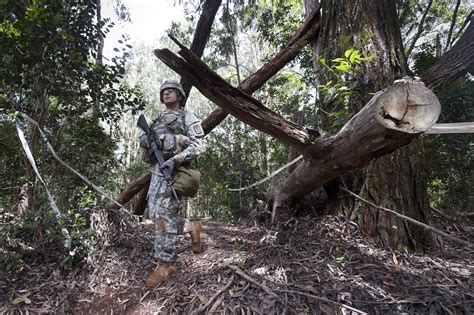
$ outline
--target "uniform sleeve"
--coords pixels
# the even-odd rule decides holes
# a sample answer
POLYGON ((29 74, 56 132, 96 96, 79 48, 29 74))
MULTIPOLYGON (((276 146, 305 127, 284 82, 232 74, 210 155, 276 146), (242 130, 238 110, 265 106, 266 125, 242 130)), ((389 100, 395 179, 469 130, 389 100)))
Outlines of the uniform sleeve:
POLYGON ((186 114, 186 128, 185 132, 190 142, 188 146, 180 153, 174 156, 175 161, 179 164, 190 162, 194 159, 203 151, 204 147, 203 141, 204 133, 201 125, 201 121, 194 115, 188 112, 186 114))

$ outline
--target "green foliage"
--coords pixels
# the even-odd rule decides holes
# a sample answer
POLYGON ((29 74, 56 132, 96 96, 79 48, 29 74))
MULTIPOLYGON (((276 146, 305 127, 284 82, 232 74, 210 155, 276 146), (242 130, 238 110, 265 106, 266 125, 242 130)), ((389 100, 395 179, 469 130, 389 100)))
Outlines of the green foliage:
POLYGON ((71 210, 66 213, 65 216, 58 221, 54 213, 44 208, 42 212, 34 213, 30 212, 25 215, 20 217, 5 213, 0 213, 0 221, 2 225, 0 232, 0 236, 4 243, 1 248, 0 265, 0 270, 4 271, 10 278, 15 279, 28 263, 43 261, 56 262, 66 269, 70 268, 80 261, 91 252, 96 242, 96 235, 94 231, 88 228, 87 223, 83 215, 71 210), (68 231, 68 236, 66 237, 63 232, 64 229, 68 231), (65 248, 66 240, 70 248, 65 248))
POLYGON ((363 63, 374 59, 374 56, 362 57, 359 49, 351 48, 344 52, 344 56, 330 60, 330 63, 322 57, 318 62, 326 69, 328 76, 334 78, 325 83, 318 85, 320 96, 320 107, 328 109, 333 108, 327 113, 327 118, 328 124, 325 126, 328 131, 334 132, 341 128, 352 116, 354 113, 349 110, 349 103, 359 84, 357 78, 364 72, 363 63))
POLYGON ((275 47, 276 51, 282 48, 282 45, 286 44, 290 38, 301 25, 304 19, 304 15, 302 3, 293 4, 286 2, 276 5, 270 5, 267 3, 249 9, 258 12, 256 22, 256 26, 260 36, 260 43, 264 45, 264 42, 269 43, 275 47))
POLYGON ((125 36, 119 42, 120 46, 115 48, 118 55, 105 64, 99 63, 99 39, 106 36, 113 24, 107 18, 97 22, 95 2, 82 0, 50 1, 42 0, 7 1, 0 2, 0 90, 1 123, 0 128, 0 163, 3 176, 0 180, 0 215, 6 229, 1 230, 6 250, 3 267, 11 272, 21 269, 21 262, 39 256, 49 255, 60 258, 65 268, 75 263, 89 251, 93 237, 83 218, 83 211, 98 204, 101 198, 82 181, 53 158, 45 143, 34 127, 18 118, 20 125, 24 131, 38 167, 61 211, 68 214, 58 223, 48 209, 43 186, 39 186, 29 167, 17 137, 13 118, 10 113, 21 112, 37 121, 46 134, 48 140, 61 158, 92 181, 104 187, 110 186, 116 164, 115 156, 116 144, 100 122, 107 122, 112 127, 125 112, 134 113, 144 107, 143 94, 136 88, 131 88, 123 84, 123 80, 130 47, 125 36), (63 252, 62 227, 69 229, 72 245, 70 252, 63 252), (31 193, 29 208, 23 213, 19 213, 17 206, 27 191, 31 193))
MULTIPOLYGON (((422 45, 428 43, 434 46, 437 45, 438 55, 450 48, 446 42, 448 38, 448 33, 451 25, 455 7, 457 1, 451 0, 434 0, 422 26, 422 34, 416 43, 422 45)), ((397 1, 397 7, 404 47, 409 48, 414 36, 418 30, 419 24, 424 13, 427 7, 428 1, 421 2, 417 0, 405 0, 401 1, 397 1)), ((452 44, 462 25, 466 18, 472 10, 469 3, 462 1, 458 11, 458 13, 450 43, 452 44)), ((424 48, 420 46, 421 49, 414 49, 423 52, 424 48)))
POLYGON ((346 259, 343 252, 342 254, 339 246, 336 246, 335 251, 335 261, 339 264, 343 266, 345 265, 346 259))
MULTIPOLYGON (((455 212, 462 211, 467 212, 472 211, 472 187, 474 186, 473 177, 471 176, 474 165, 472 144, 474 140, 473 134, 444 134, 442 135, 430 135, 425 137, 426 157, 428 169, 428 189, 432 205, 436 208, 442 209, 447 212, 455 212)), ((463 78, 457 81, 451 86, 437 94, 444 110, 440 116, 439 122, 466 122, 474 120, 472 104, 474 103, 474 82, 463 78)))
MULTIPOLYGON (((219 128, 206 138, 206 151, 200 156, 198 165, 203 175, 201 188, 197 197, 193 202, 193 208, 199 211, 202 215, 226 221, 232 221, 247 215, 256 205, 256 189, 251 189, 240 192, 233 192, 228 189, 247 186, 264 176, 264 167, 261 163, 261 147, 258 141, 257 133, 244 126, 240 121, 233 118, 223 122, 222 129, 219 128)), ((258 187, 258 191, 266 187, 258 187)))
POLYGON ((246 251, 246 245, 244 241, 240 239, 236 239, 234 240, 235 248, 235 257, 237 265, 240 269, 245 270, 246 256, 245 249, 246 251))
POLYGON ((302 110, 306 107, 308 107, 311 99, 311 86, 306 82, 305 78, 298 74, 290 71, 282 71, 269 80, 266 86, 257 95, 266 102, 268 107, 282 116, 291 121, 295 118, 293 118, 295 112, 302 110))
MULTIPOLYGON (((121 55, 111 59, 111 63, 103 65, 94 61, 98 53, 98 42, 99 34, 105 36, 113 25, 107 19, 97 22, 95 3, 90 1, 24 1, 4 1, 0 6, 0 13, 6 17, 2 22, 0 32, 1 79, 0 84, 0 100, 4 108, 25 113, 38 122, 46 132, 49 140, 65 160, 96 181, 114 165, 113 158, 114 143, 99 124, 98 117, 110 123, 115 122, 126 111, 135 112, 143 107, 144 102, 141 93, 135 88, 130 88, 121 84, 125 71, 125 63, 128 57, 128 46, 125 36, 121 41, 122 47, 115 49, 121 55)), ((45 177, 50 177, 53 182, 60 176, 58 182, 72 189, 84 190, 84 184, 68 171, 58 170, 57 162, 52 157, 31 130, 27 136, 38 164, 45 177)), ((2 162, 8 160, 11 152, 20 155, 14 129, 10 126, 2 126, 5 130, 5 139, 2 144, 11 148, 2 158, 2 162)), ((13 186, 25 180, 21 166, 16 162, 9 179, 18 178, 12 184, 2 180, 2 186, 13 186)), ((76 196, 69 188, 60 199, 65 205, 72 201, 70 196, 76 196)))

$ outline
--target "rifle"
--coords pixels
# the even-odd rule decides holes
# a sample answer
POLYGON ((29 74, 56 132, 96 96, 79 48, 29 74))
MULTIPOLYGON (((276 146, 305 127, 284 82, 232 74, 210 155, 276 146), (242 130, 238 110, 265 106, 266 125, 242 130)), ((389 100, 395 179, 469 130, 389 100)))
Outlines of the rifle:
MULTIPOLYGON (((152 131, 149 126, 144 115, 142 114, 138 118, 137 126, 144 131, 150 145, 151 149, 157 160, 160 167, 165 163, 165 160, 162 153, 158 148, 157 144, 152 131)), ((167 168, 161 169, 163 175, 166 181, 171 188, 172 192, 178 203, 180 202, 179 198, 171 182, 172 178, 171 174, 170 169, 166 167, 167 168)))

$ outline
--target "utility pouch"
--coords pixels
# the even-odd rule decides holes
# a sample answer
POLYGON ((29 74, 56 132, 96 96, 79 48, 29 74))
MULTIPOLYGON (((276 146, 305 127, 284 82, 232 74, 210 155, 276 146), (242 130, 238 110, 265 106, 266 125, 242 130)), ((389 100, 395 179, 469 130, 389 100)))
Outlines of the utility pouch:
POLYGON ((177 169, 177 173, 174 177, 174 181, 173 186, 176 191, 180 196, 185 197, 194 197, 197 193, 200 185, 201 175, 200 171, 196 169, 189 167, 181 166, 177 169))

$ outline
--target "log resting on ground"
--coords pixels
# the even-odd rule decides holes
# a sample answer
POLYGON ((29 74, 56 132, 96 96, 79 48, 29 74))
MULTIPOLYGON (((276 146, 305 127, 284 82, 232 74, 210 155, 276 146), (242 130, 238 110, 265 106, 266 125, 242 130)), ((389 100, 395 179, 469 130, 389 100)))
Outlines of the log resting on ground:
MULTIPOLYGON (((148 172, 140 176, 138 179, 137 179, 128 184, 128 185, 114 200, 119 204, 124 205, 139 192, 145 187, 148 187, 151 179, 151 172, 148 172)), ((112 203, 107 206, 107 209, 117 209, 120 207, 116 203, 112 203)), ((134 214, 138 214, 136 211, 134 211, 134 214)))
POLYGON ((321 137, 303 151, 304 161, 296 169, 268 198, 273 204, 274 211, 290 206, 298 198, 314 190, 334 178, 346 172, 366 165, 374 159, 394 151, 398 148, 407 144, 414 138, 434 125, 439 115, 441 107, 437 97, 421 82, 405 79, 397 81, 390 87, 376 94, 359 113, 354 116, 339 132, 333 135, 321 137))

